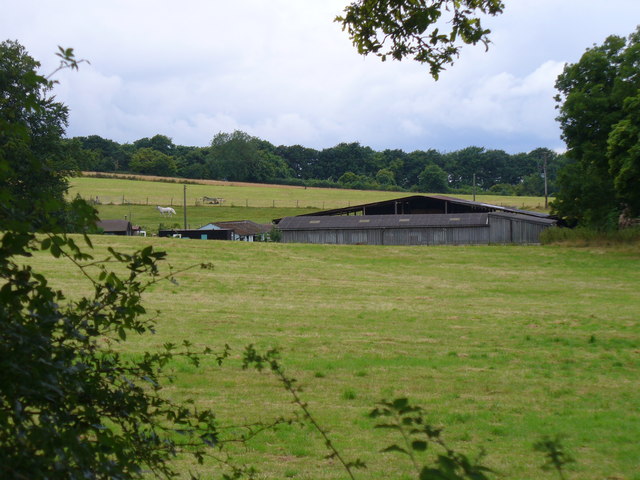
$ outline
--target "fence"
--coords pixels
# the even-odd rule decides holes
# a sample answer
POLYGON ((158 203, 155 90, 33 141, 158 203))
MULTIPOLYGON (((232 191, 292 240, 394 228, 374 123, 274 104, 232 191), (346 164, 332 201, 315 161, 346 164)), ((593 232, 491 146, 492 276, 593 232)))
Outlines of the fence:
MULTIPOLYGON (((367 202, 348 201, 345 203, 339 200, 331 201, 318 201, 277 199, 234 199, 216 198, 214 203, 213 198, 205 197, 198 197, 196 198, 187 198, 187 206, 201 206, 214 208, 227 207, 280 208, 294 208, 317 209, 321 210, 355 205, 367 202)), ((163 198, 157 197, 150 197, 130 199, 123 195, 115 196, 96 195, 82 198, 94 205, 116 205, 125 206, 138 205, 182 207, 185 199, 176 197, 163 198)))

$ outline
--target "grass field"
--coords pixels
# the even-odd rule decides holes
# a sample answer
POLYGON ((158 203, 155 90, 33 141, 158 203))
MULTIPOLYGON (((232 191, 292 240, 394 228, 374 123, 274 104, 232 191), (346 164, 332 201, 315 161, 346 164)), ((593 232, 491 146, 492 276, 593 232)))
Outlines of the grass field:
MULTIPOLYGON (((412 193, 311 188, 284 186, 269 186, 254 184, 235 184, 228 182, 210 182, 206 184, 187 184, 187 225, 192 229, 213 221, 236 220, 251 220, 260 223, 269 223, 274 218, 385 200, 410 195, 412 193), (225 198, 224 206, 202 205, 202 196, 225 198)), ((149 232, 157 232, 160 222, 165 226, 184 226, 184 186, 178 178, 175 182, 167 182, 105 178, 80 177, 71 179, 70 197, 78 195, 86 199, 97 199, 101 203, 97 207, 102 219, 121 219, 126 216, 149 232), (177 215, 171 219, 162 218, 155 206, 174 206, 177 215)), ((543 210, 544 199, 539 197, 513 197, 478 195, 475 200, 498 205, 533 210, 543 210)), ((473 199, 468 195, 459 195, 460 198, 473 199)))
MULTIPOLYGON (((168 283, 153 287, 145 296, 147 307, 160 310, 157 335, 130 339, 125 348, 130 355, 184 338, 217 349, 229 342, 235 357, 220 369, 207 361, 201 370, 177 364, 177 381, 167 391, 176 398, 194 397, 198 403, 216 408, 224 424, 269 419, 293 410, 290 399, 269 374, 241 370, 238 359, 243 346, 251 343, 261 348, 280 347, 285 368, 304 386, 304 399, 348 459, 361 458, 368 466, 357 479, 414 479, 409 461, 399 455, 376 453, 397 440, 387 432, 375 429, 366 415, 378 400, 406 396, 425 407, 433 424, 445 427, 445 437, 455 448, 472 455, 486 449, 485 463, 497 472, 496 479, 557 478, 553 472, 541 472, 542 457, 531 448, 542 435, 565 434, 564 443, 577 462, 567 470, 567 479, 640 479, 640 252, 631 248, 612 250, 545 246, 415 247, 336 246, 231 243, 152 238, 96 237, 93 242, 100 253, 109 245, 127 251, 150 243, 169 252, 169 262, 177 267, 213 261, 214 271, 191 271, 181 276, 178 286, 168 283)), ((346 479, 336 462, 324 459, 325 452, 321 439, 309 428, 290 426, 260 436, 236 452, 238 461, 255 465, 266 479, 346 479)), ((86 288, 77 271, 39 254, 29 261, 47 273, 54 284, 76 293, 86 288)), ((199 468, 184 461, 184 471, 199 468)))

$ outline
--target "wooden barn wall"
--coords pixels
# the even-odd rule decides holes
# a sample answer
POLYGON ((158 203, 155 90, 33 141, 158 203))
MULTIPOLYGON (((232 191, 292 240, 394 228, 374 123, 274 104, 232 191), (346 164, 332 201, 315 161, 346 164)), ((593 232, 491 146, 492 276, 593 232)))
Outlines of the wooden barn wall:
POLYGON ((489 221, 490 223, 490 242, 499 244, 506 243, 515 243, 519 244, 540 243, 540 233, 549 225, 534 223, 512 218, 491 216, 489 221))
POLYGON ((388 245, 447 245, 486 244, 489 240, 489 232, 487 227, 459 227, 455 228, 437 227, 423 227, 425 228, 405 229, 392 229, 384 230, 383 235, 383 244, 388 245))
POLYGON ((288 231, 282 231, 282 242, 288 243, 339 244, 395 245, 442 245, 451 244, 455 245, 478 244, 489 244, 489 227, 460 227, 456 228, 432 227, 411 229, 344 229, 322 230, 288 231))

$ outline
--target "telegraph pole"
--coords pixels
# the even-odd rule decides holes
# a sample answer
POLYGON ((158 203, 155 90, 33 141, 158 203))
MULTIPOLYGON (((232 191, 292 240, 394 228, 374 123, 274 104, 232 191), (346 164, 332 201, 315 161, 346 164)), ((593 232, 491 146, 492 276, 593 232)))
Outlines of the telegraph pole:
POLYGON ((543 169, 544 173, 544 185, 545 205, 545 209, 549 208, 548 207, 548 192, 547 171, 547 160, 548 154, 549 153, 545 152, 544 157, 543 169))
POLYGON ((476 199, 476 175, 477 174, 473 173, 473 200, 475 203, 476 199))
POLYGON ((187 227, 187 206, 186 193, 187 187, 185 183, 183 193, 183 201, 184 221, 184 228, 186 231, 187 227))

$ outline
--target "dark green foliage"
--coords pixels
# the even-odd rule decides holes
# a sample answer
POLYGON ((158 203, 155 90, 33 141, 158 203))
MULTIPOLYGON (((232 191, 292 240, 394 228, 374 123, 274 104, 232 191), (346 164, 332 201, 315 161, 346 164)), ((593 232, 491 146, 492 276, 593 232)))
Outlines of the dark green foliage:
POLYGON ((441 193, 446 193, 448 190, 448 184, 447 173, 438 166, 434 164, 431 164, 426 166, 419 176, 419 182, 418 187, 422 192, 441 193))
POLYGON ((504 5, 500 0, 448 0, 433 2, 422 0, 359 0, 353 2, 345 8, 344 15, 335 18, 347 32, 360 54, 375 54, 385 61, 388 56, 397 61, 409 56, 416 61, 429 65, 431 75, 437 79, 440 72, 458 56, 461 44, 473 44, 482 43, 488 47, 490 30, 482 28, 480 18, 482 14, 496 15, 502 12, 504 5), (443 27, 450 28, 447 32, 443 27))
MULTIPOLYGON (((172 279, 174 271, 162 276, 158 265, 166 256, 148 246, 130 255, 111 250, 108 258, 95 262, 65 231, 90 229, 97 219, 95 210, 79 198, 67 205, 64 198, 67 185, 63 171, 54 169, 66 119, 66 109, 46 95, 53 84, 36 72, 38 65, 15 41, 0 44, 0 171, 2 182, 0 192, 0 326, 0 477, 10 479, 121 479, 175 476, 169 460, 186 448, 201 463, 207 451, 221 445, 212 411, 173 403, 162 395, 162 384, 171 361, 179 355, 197 365, 200 359, 187 341, 180 347, 166 343, 163 351, 128 360, 120 355, 118 346, 131 334, 153 333, 154 319, 148 315, 140 300, 146 288, 164 279, 172 279), (37 250, 46 251, 55 258, 72 262, 94 293, 78 299, 68 299, 63 292, 52 288, 45 277, 23 262, 37 250), (126 274, 117 274, 107 268, 110 262, 124 267, 126 274)), ((72 49, 60 50, 61 68, 78 68, 72 49)), ((220 363, 228 350, 216 357, 220 363)), ((90 248, 89 236, 83 236, 90 248)))
POLYGON ((85 155, 89 154, 94 158, 88 166, 87 170, 104 171, 111 171, 115 172, 128 170, 131 157, 131 152, 123 146, 111 140, 101 138, 100 136, 94 135, 87 137, 77 137, 73 139, 81 142, 83 151, 85 155))
POLYGON ((158 134, 151 138, 143 138, 135 141, 133 145, 136 149, 140 149, 149 148, 166 155, 172 156, 176 151, 176 147, 170 138, 163 135, 158 134))
POLYGON ((352 172, 348 171, 338 178, 338 183, 345 188, 352 189, 373 189, 375 181, 369 177, 365 175, 359 175, 352 172))
POLYGON ((623 106, 624 118, 614 126, 608 138, 608 148, 607 153, 609 161, 609 172, 613 178, 614 187, 618 201, 628 209, 627 216, 632 217, 640 216, 640 95, 626 98, 623 106))
POLYGON ((56 102, 50 94, 53 83, 36 73, 39 63, 26 54, 25 48, 15 42, 5 41, 0 44, 0 201, 0 231, 18 227, 30 230, 40 230, 63 226, 66 221, 64 197, 67 187, 66 176, 70 173, 56 167, 65 159, 61 136, 66 125, 68 113, 65 106, 56 102))
POLYGON ((273 148, 267 146, 268 143, 240 131, 236 131, 230 134, 221 132, 214 137, 206 159, 209 178, 254 182, 267 182, 276 178, 287 178, 293 176, 290 169, 284 160, 273 152, 273 148))
POLYGON ((374 177, 381 166, 377 163, 377 159, 374 151, 369 147, 362 146, 357 142, 352 143, 341 143, 333 147, 324 149, 319 153, 317 162, 313 170, 315 178, 326 179, 338 179, 347 172, 368 177, 374 177))
POLYGON ((318 158, 318 151, 310 148, 304 147, 300 145, 295 145, 291 146, 277 146, 274 153, 284 159, 291 170, 293 178, 306 179, 314 178, 312 170, 318 158))
POLYGON ((217 134, 212 146, 203 148, 182 146, 163 148, 160 139, 171 140, 161 135, 136 141, 133 145, 121 145, 97 136, 79 137, 65 141, 65 160, 71 169, 113 172, 127 171, 155 175, 199 179, 220 179, 315 187, 418 191, 471 193, 474 173, 478 191, 516 195, 540 196, 544 194, 543 159, 548 158, 549 195, 554 193, 557 173, 565 161, 565 157, 542 147, 531 152, 511 155, 503 151, 472 147, 444 154, 432 149, 407 153, 400 150, 386 150, 378 152, 357 143, 344 143, 319 151, 298 145, 274 147, 270 142, 239 132, 217 134), (434 186, 421 185, 419 176, 431 164, 445 172, 445 186, 439 179, 434 186), (153 139, 159 139, 157 148, 140 146, 154 144, 153 139), (491 189, 495 184, 503 187, 491 189))
POLYGON ((147 247, 130 255, 110 251, 110 257, 97 263, 81 251, 72 239, 63 234, 39 237, 19 232, 6 232, 2 239, 0 276, 4 284, 0 292, 0 438, 0 470, 3 478, 58 478, 63 479, 110 478, 143 478, 146 470, 160 477, 172 477, 174 473, 168 460, 187 447, 201 462, 208 447, 217 446, 218 438, 213 412, 176 404, 162 396, 163 373, 173 358, 183 356, 197 365, 198 359, 186 341, 179 352, 176 345, 166 344, 162 352, 145 354, 137 360, 125 360, 118 352, 118 344, 132 334, 142 334, 154 331, 154 319, 146 316, 140 299, 146 288, 166 277, 159 274, 158 264, 166 255, 147 247), (93 285, 94 294, 74 301, 66 299, 63 293, 52 289, 45 278, 30 267, 18 265, 8 253, 28 255, 35 248, 47 250, 55 257, 64 257, 76 264, 79 270, 93 285), (126 265, 128 274, 120 277, 105 267, 109 261, 126 265))
POLYGON ((169 177, 174 176, 177 172, 177 167, 174 158, 155 149, 148 147, 137 150, 132 156, 129 167, 131 171, 137 173, 162 176, 169 177))
POLYGON ((616 227, 618 215, 623 208, 636 203, 632 192, 637 191, 638 173, 634 162, 636 145, 640 142, 634 131, 633 99, 640 88, 640 76, 637 66, 640 59, 640 29, 626 40, 616 36, 609 36, 602 45, 589 48, 577 63, 566 66, 556 83, 559 94, 556 99, 560 104, 559 120, 568 150, 566 154, 570 162, 559 175, 558 182, 560 188, 556 200, 552 205, 554 212, 570 223, 578 223, 595 228, 606 229, 616 227))

